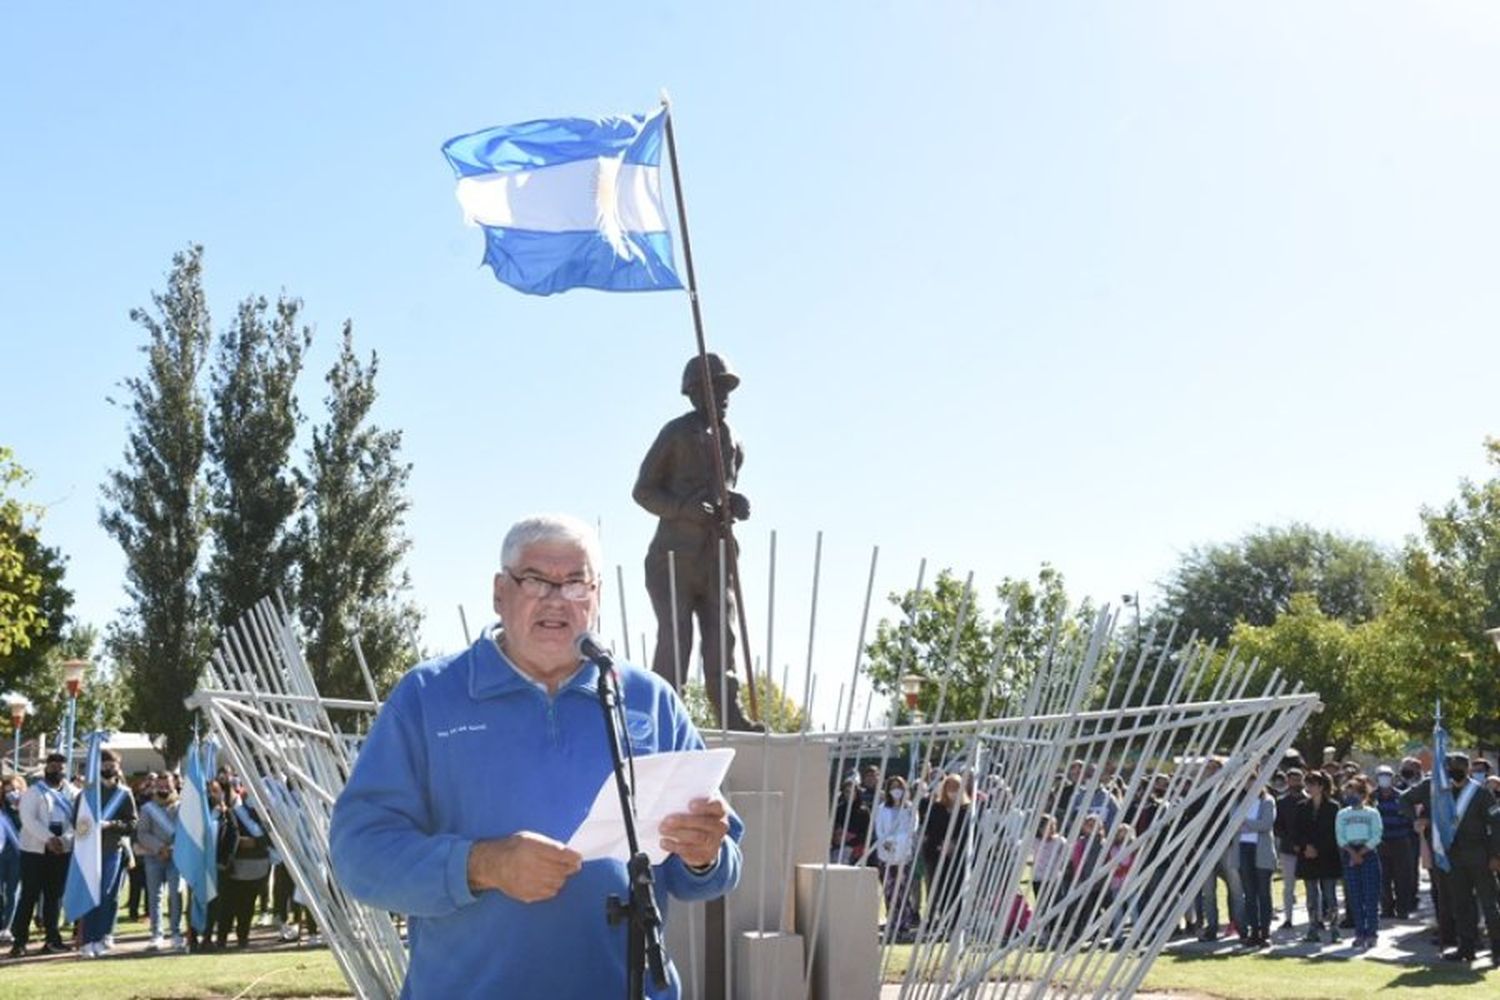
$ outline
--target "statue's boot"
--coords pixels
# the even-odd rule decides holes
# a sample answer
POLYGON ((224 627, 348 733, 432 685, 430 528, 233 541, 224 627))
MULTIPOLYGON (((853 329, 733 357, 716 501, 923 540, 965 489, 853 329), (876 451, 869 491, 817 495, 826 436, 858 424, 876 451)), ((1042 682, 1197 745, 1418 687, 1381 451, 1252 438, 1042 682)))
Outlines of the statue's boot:
POLYGON ((739 683, 737 676, 731 674, 726 678, 723 687, 728 690, 721 690, 720 686, 712 683, 708 684, 708 694, 716 715, 727 729, 740 732, 760 733, 765 731, 765 726, 748 718, 741 710, 738 697, 739 683), (724 712, 724 708, 720 703, 720 694, 727 695, 728 709, 727 722, 724 712))

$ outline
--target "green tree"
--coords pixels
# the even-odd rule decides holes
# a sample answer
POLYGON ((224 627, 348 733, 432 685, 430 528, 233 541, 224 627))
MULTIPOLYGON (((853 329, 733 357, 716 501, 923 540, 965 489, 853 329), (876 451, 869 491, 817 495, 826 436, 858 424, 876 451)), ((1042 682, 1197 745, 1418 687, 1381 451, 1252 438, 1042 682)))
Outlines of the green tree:
POLYGON ((37 616, 28 632, 28 644, 14 645, 8 653, 0 654, 0 690, 19 692, 36 701, 36 693, 49 683, 53 652, 63 640, 71 620, 69 612, 75 596, 63 584, 66 561, 58 549, 43 545, 37 532, 25 532, 19 536, 19 545, 25 570, 40 580, 35 602, 37 616))
MULTIPOLYGON (((1423 509, 1421 537, 1409 541, 1391 597, 1390 619, 1407 642, 1402 683, 1388 692, 1393 705, 1418 731, 1430 727, 1436 701, 1441 697, 1446 726, 1490 749, 1500 743, 1500 655, 1484 631, 1500 625, 1500 474, 1483 482, 1461 481, 1457 497, 1440 508, 1423 509)), ((1500 440, 1490 439, 1485 444, 1489 464, 1500 471, 1500 440)))
POLYGON ((376 400, 377 357, 373 352, 365 365, 354 351, 352 324, 345 322, 339 358, 328 374, 327 423, 314 429, 305 472, 298 475, 306 500, 296 531, 301 563, 299 613, 307 635, 307 660, 321 692, 329 696, 366 697, 366 690, 350 641, 357 634, 372 676, 381 690, 389 687, 410 662, 411 638, 421 618, 406 596, 410 581, 401 564, 409 543, 402 526, 409 503, 404 493, 411 466, 399 461, 400 431, 382 430, 369 420, 376 400))
POLYGON ((109 634, 108 645, 116 661, 127 665, 131 673, 132 717, 149 733, 165 736, 169 757, 180 756, 190 737, 190 714, 182 702, 194 689, 210 644, 198 578, 200 551, 205 534, 206 490, 202 467, 206 447, 205 406, 199 387, 210 344, 210 317, 201 286, 202 247, 194 245, 174 256, 165 292, 153 293, 154 310, 133 309, 130 318, 146 331, 146 372, 124 381, 132 423, 122 467, 108 473, 99 520, 125 554, 125 587, 131 602, 109 634))
MULTIPOLYGON (((1095 609, 1086 601, 1071 613, 1063 575, 1053 567, 1043 563, 1035 581, 1007 578, 995 590, 999 610, 992 614, 980 604, 977 593, 965 597, 965 586, 947 569, 941 570, 931 588, 890 595, 889 600, 902 612, 899 620, 882 619, 866 649, 868 672, 878 692, 890 697, 898 690, 900 677, 912 673, 925 677, 917 708, 931 720, 941 697, 944 721, 977 719, 982 711, 993 717, 1027 685, 1055 641, 1065 643, 1092 624, 1095 609)), ((904 701, 898 710, 903 720, 906 716, 904 701)))
POLYGON ((1164 599, 1157 615, 1177 622, 1182 639, 1196 631, 1200 640, 1224 643, 1239 623, 1268 626, 1289 608, 1293 594, 1310 593, 1326 616, 1355 624, 1377 616, 1394 573, 1393 560, 1373 542, 1297 524, 1255 531, 1234 542, 1193 548, 1163 584, 1164 599))
POLYGON ((264 297, 250 297, 240 304, 236 320, 219 340, 211 378, 208 445, 210 498, 209 524, 214 546, 203 579, 204 596, 221 630, 234 622, 261 598, 279 592, 291 599, 296 554, 291 530, 300 499, 289 457, 300 420, 294 389, 312 333, 299 324, 300 301, 281 296, 269 321, 264 297))
POLYGON ((1312 593, 1292 594, 1288 608, 1271 625, 1238 625, 1230 638, 1240 657, 1260 661, 1249 689, 1259 691, 1272 672, 1279 669, 1283 678, 1319 695, 1324 708, 1312 716, 1299 736, 1299 747, 1313 763, 1321 762, 1323 747, 1332 745, 1340 758, 1357 744, 1365 749, 1388 752, 1399 746, 1398 734, 1386 722, 1385 701, 1398 679, 1395 660, 1389 653, 1393 639, 1386 621, 1353 624, 1325 613, 1312 593))
MULTIPOLYGON (((797 733, 802 731, 807 719, 806 715, 793 699, 766 674, 758 674, 756 678, 757 695, 761 712, 760 719, 771 733, 797 733)), ((719 731, 719 724, 702 681, 690 681, 684 685, 680 695, 696 727, 702 732, 719 731)), ((739 701, 743 712, 749 717, 751 708, 747 685, 742 685, 739 691, 739 701)))
POLYGON ((27 556, 27 549, 35 545, 34 508, 9 494, 12 489, 23 487, 30 479, 29 473, 15 461, 10 449, 0 446, 0 657, 7 657, 13 650, 27 648, 42 621, 42 610, 38 605, 44 581, 27 556))

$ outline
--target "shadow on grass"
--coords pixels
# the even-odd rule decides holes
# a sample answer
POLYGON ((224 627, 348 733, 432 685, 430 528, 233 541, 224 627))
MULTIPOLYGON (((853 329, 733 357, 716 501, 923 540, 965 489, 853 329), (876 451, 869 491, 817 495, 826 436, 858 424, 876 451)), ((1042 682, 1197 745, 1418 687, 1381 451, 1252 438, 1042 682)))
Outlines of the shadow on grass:
POLYGON ((1381 988, 1381 992, 1394 991, 1404 996, 1404 991, 1440 986, 1467 986, 1485 981, 1485 971, 1481 969, 1448 966, 1412 968, 1397 975, 1381 988))

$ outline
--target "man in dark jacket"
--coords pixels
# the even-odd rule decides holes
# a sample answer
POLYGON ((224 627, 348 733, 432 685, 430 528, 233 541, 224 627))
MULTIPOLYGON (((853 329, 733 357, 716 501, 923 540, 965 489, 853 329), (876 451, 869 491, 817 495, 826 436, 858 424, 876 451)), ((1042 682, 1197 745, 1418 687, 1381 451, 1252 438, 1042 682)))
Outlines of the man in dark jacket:
POLYGON ((1396 788, 1394 770, 1388 766, 1380 766, 1376 772, 1376 788, 1372 802, 1381 815, 1383 832, 1378 851, 1382 877, 1381 904, 1382 916, 1406 920, 1416 907, 1417 888, 1413 858, 1419 847, 1412 819, 1402 807, 1401 794, 1396 788))
POLYGON ((1500 910, 1494 874, 1500 871, 1500 804, 1489 790, 1469 777, 1469 761, 1466 755, 1447 754, 1445 768, 1401 795, 1408 817, 1430 819, 1433 795, 1452 795, 1456 820, 1452 843, 1446 846, 1448 868, 1446 872, 1435 858, 1434 869, 1443 899, 1452 915, 1457 944, 1456 950, 1444 955, 1445 960, 1472 961, 1476 958, 1479 913, 1483 913, 1490 946, 1492 964, 1500 965, 1500 910))
POLYGON ((1273 831, 1277 847, 1283 884, 1282 888, 1284 917, 1281 930, 1290 930, 1294 924, 1294 918, 1297 854, 1291 839, 1290 830, 1293 815, 1297 807, 1305 798, 1303 788, 1305 775, 1301 767, 1292 767, 1285 773, 1285 789, 1276 797, 1276 811, 1273 831))

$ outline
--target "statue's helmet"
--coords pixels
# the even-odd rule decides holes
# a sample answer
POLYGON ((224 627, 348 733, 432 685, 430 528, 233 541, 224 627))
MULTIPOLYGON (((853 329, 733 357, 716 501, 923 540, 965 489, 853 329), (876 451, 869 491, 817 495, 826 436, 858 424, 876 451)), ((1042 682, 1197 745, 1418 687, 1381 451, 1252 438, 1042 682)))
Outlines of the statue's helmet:
MULTIPOLYGON (((731 391, 739 385, 740 379, 721 356, 715 353, 707 353, 707 359, 711 377, 716 388, 726 392, 731 391)), ((686 364, 683 371, 681 387, 682 394, 689 395, 692 387, 701 385, 702 374, 700 358, 695 354, 686 364)))

